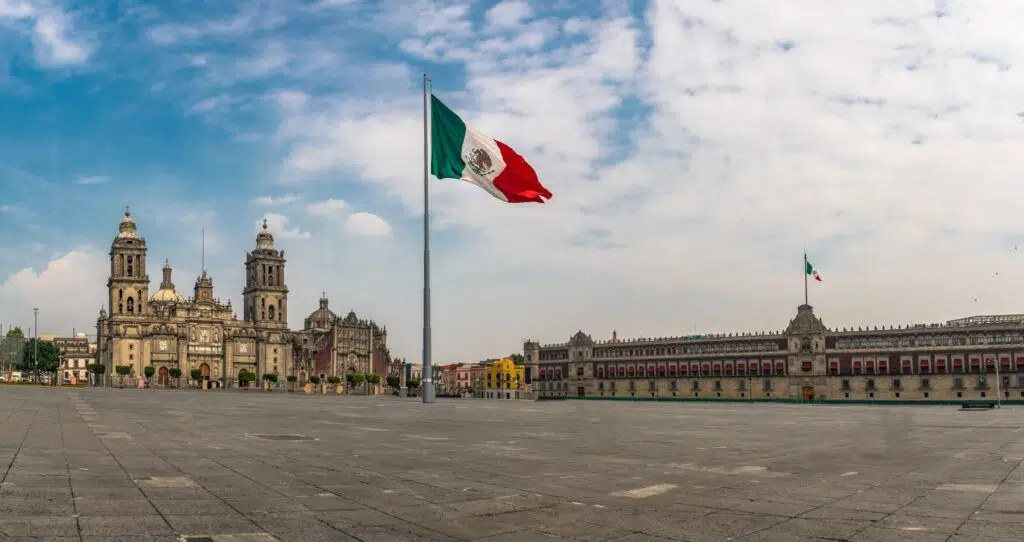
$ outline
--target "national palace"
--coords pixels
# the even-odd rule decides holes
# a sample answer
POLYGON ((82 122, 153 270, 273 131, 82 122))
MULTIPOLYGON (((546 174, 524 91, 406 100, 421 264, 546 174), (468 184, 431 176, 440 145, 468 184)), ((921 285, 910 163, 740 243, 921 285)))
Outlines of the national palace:
POLYGON ((1024 315, 975 316, 936 324, 840 330, 827 328, 809 305, 803 304, 784 332, 705 335, 650 339, 596 341, 580 330, 567 343, 543 345, 533 341, 524 342, 524 360, 534 377, 533 388, 539 397, 602 398, 728 399, 834 401, 943 401, 1024 399, 1024 315))

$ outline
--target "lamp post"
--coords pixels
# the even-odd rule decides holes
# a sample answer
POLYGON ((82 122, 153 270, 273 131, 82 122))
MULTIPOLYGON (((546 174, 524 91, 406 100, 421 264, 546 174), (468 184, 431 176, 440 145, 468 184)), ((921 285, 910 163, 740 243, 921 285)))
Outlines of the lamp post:
POLYGON ((35 334, 33 342, 33 364, 37 382, 39 381, 38 360, 38 316, 39 308, 33 308, 34 316, 34 332, 35 334))

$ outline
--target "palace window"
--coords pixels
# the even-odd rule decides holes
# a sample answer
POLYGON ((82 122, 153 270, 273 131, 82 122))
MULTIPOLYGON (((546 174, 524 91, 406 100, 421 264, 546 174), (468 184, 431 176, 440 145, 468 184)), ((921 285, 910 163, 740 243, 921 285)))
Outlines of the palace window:
POLYGON ((635 391, 635 382, 631 380, 631 381, 628 382, 628 391, 633 392, 635 391))
POLYGON ((700 390, 700 381, 695 379, 692 383, 692 391, 697 392, 701 391, 700 390))
POLYGON ((654 380, 650 380, 649 382, 648 380, 648 391, 653 392, 656 390, 656 385, 654 380))
POLYGON ((842 381, 842 390, 847 391, 851 389, 851 380, 848 378, 844 378, 842 381))
POLYGON ((985 376, 979 376, 977 379, 976 388, 979 389, 986 389, 989 387, 987 381, 987 377, 985 376))
POLYGON ((769 393, 772 389, 772 381, 773 380, 765 378, 763 384, 763 390, 769 393))
POLYGON ((866 389, 868 390, 872 390, 872 391, 876 389, 876 384, 875 379, 871 378, 866 380, 866 389))
POLYGON ((920 383, 921 389, 931 389, 930 382, 930 378, 925 377, 921 377, 920 383))
POLYGON ((901 382, 900 378, 894 378, 892 381, 892 386, 894 390, 901 390, 901 382))
POLYGON ((269 308, 268 316, 271 321, 275 319, 275 308, 272 304, 269 308))
POLYGON ((133 258, 130 254, 127 258, 126 276, 130 276, 129 277, 133 276, 133 258))
POLYGON ((722 391, 722 385, 721 380, 716 380, 715 383, 714 388, 715 386, 715 391, 722 391))
POLYGON ((742 391, 741 392, 746 390, 746 380, 744 379, 739 379, 738 382, 738 391, 742 391))
POLYGON ((959 376, 957 376, 954 380, 954 389, 959 390, 963 390, 964 388, 964 381, 963 377, 959 376))

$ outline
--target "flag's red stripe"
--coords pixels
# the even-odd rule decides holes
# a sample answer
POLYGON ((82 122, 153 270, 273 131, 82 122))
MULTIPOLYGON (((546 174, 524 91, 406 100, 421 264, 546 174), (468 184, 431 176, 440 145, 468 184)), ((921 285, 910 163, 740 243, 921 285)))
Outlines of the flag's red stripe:
POLYGON ((504 194, 510 203, 531 202, 544 203, 544 199, 552 199, 552 194, 540 182, 534 169, 526 160, 507 145, 499 141, 495 141, 501 153, 506 166, 504 170, 494 180, 495 187, 504 194))

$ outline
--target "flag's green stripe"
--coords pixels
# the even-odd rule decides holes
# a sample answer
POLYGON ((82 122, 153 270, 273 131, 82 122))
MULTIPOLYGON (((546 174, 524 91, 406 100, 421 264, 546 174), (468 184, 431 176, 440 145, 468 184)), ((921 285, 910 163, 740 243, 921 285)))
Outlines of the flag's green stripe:
POLYGON ((431 173, 440 179, 447 178, 460 178, 466 165, 460 156, 467 128, 461 118, 434 96, 431 94, 431 173))
POLYGON ((809 275, 813 273, 813 267, 811 263, 810 262, 806 262, 805 267, 805 273, 809 275))

